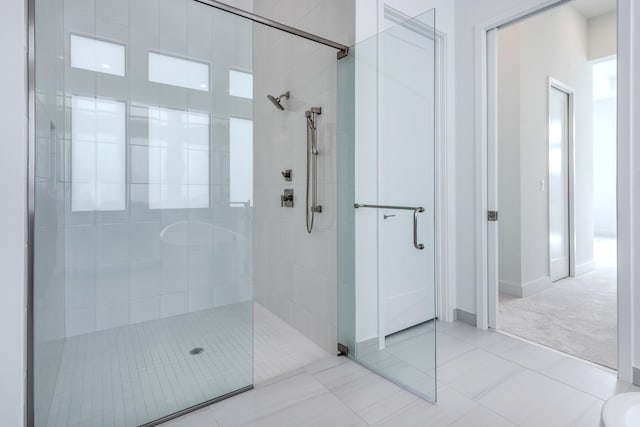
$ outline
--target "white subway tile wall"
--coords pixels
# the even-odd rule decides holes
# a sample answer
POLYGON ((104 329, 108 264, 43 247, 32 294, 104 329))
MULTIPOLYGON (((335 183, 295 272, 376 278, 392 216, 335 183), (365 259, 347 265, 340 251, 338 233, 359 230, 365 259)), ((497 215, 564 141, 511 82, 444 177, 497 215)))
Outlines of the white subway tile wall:
POLYGON ((202 6, 194 2, 149 1, 142 7, 137 3, 121 0, 111 5, 73 2, 64 5, 66 13, 65 25, 70 55, 65 70, 71 113, 67 154, 71 156, 65 196, 71 206, 65 214, 66 277, 63 294, 65 335, 69 337, 127 324, 132 324, 229 304, 252 298, 251 237, 251 211, 253 195, 252 74, 252 24, 221 12, 202 13, 202 6), (84 38, 76 33, 92 34, 84 38))
MULTIPOLYGON (((335 352, 337 323, 336 207, 337 69, 336 50, 287 34, 256 26, 254 32, 254 191, 255 199, 254 234, 254 281, 255 299, 329 352, 335 352), (316 106, 323 107, 318 122, 318 201, 324 212, 315 215, 314 231, 309 235, 305 228, 306 126, 305 111, 316 106), (294 188, 294 208, 280 208, 280 196, 285 188, 294 188), (282 100, 285 111, 277 110, 266 98, 267 94, 277 96, 288 90, 292 96, 282 100), (292 182, 286 182, 280 174, 283 169, 293 169, 292 182)), ((354 41, 355 4, 343 1, 276 0, 269 2, 254 2, 254 12, 350 46, 354 41)))
MULTIPOLYGON (((326 350, 335 346, 335 206, 336 50, 267 29, 192 1, 54 1, 55 7, 38 0, 40 18, 49 7, 56 21, 39 21, 39 60, 58 72, 37 75, 43 105, 38 116, 38 200, 42 227, 38 247, 37 338, 51 348, 37 347, 37 423, 85 424, 89 419, 112 423, 141 423, 251 383, 251 341, 247 341, 253 322, 249 314, 228 309, 253 300, 255 275, 261 275, 257 290, 271 310, 326 350), (304 110, 321 105, 319 199, 324 206, 311 236, 304 232, 303 181, 305 123, 304 110), (179 356, 202 341, 211 348, 219 346, 215 364, 191 367, 192 358, 179 356), (281 169, 294 168, 295 209, 280 210, 281 169), (265 94, 280 94, 284 88, 293 91, 284 113, 277 116, 265 94), (174 394, 169 385, 181 378, 188 383, 174 394), (253 236, 254 207, 262 224, 253 236), (254 68, 259 62, 262 81, 258 90, 254 68), (206 389, 201 372, 214 376, 205 380, 219 389, 206 389), (77 381, 92 389, 83 393, 77 381), (158 369, 140 370, 141 363, 158 369), (254 109, 253 96, 262 102, 254 109)), ((353 12, 334 0, 327 2, 283 2, 263 14, 347 43, 352 30, 353 12)), ((252 10, 252 1, 242 0, 234 4, 252 10)), ((296 354, 291 350, 283 360, 291 362, 296 354)))

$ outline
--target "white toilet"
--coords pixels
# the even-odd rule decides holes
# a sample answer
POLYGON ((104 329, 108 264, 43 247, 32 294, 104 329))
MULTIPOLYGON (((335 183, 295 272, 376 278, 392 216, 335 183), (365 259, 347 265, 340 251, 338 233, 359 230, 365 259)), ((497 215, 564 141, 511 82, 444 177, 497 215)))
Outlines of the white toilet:
POLYGON ((615 395, 604 404, 601 419, 601 427, 633 427, 640 426, 640 392, 632 392, 615 395))

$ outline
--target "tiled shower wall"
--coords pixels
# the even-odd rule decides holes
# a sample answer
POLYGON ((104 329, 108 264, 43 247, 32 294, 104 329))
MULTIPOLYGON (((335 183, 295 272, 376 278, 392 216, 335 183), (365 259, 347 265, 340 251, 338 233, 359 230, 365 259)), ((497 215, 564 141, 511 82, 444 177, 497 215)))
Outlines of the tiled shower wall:
MULTIPOLYGON (((336 263, 337 231, 337 175, 336 171, 337 99, 337 67, 336 50, 284 33, 256 25, 254 29, 254 192, 255 196, 254 231, 254 295, 255 299, 329 352, 335 352, 337 323, 337 267, 336 263), (305 227, 306 133, 305 110, 318 106, 323 109, 318 121, 318 204, 322 205, 323 213, 316 214, 313 232, 308 234, 305 227), (283 101, 284 111, 277 110, 266 98, 267 94, 277 96, 288 90, 292 98, 283 101), (294 208, 280 208, 280 196, 285 188, 294 188, 294 208), (283 169, 293 169, 293 182, 286 182, 281 175, 283 169)), ((254 12, 343 44, 352 45, 354 40, 355 2, 340 0, 276 0, 254 2, 254 12)))
MULTIPOLYGON (((66 290, 64 299, 67 337, 171 316, 251 299, 251 207, 230 206, 230 118, 252 119, 252 100, 229 95, 229 69, 252 71, 252 23, 192 1, 157 0, 65 1, 64 39, 67 49, 70 34, 78 34, 124 45, 126 53, 126 76, 117 76, 70 67, 67 59, 64 67, 67 114, 66 165, 67 182, 75 180, 70 170, 72 128, 71 95, 99 98, 126 104, 127 153, 114 160, 126 165, 126 198, 123 209, 72 211, 73 185, 68 183, 65 189, 66 290), (151 188, 158 185, 150 172, 150 113, 159 106, 177 111, 192 110, 208 116, 209 120, 208 180, 204 183, 210 197, 208 207, 156 209, 151 202, 151 188), (193 90, 149 81, 149 51, 210 64, 210 91, 193 90)), ((182 137, 193 129, 177 129, 182 137)))
MULTIPOLYGON (((242 248, 224 248, 213 255, 214 247, 177 248, 161 240, 161 232, 171 224, 185 224, 181 234, 188 240, 197 236, 200 222, 213 223, 213 213, 196 209, 153 211, 147 207, 148 183, 135 178, 146 163, 144 155, 138 159, 135 140, 145 140, 145 114, 137 115, 134 103, 213 110, 211 171, 227 177, 228 148, 219 142, 228 140, 228 124, 218 118, 220 104, 203 105, 193 93, 156 89, 146 81, 148 48, 187 57, 197 57, 211 49, 228 52, 217 57, 213 67, 213 90, 226 91, 225 66, 218 60, 225 57, 237 68, 251 70, 253 61, 254 87, 254 298, 327 350, 334 351, 336 339, 336 68, 336 50, 260 25, 253 24, 253 48, 242 38, 252 31, 240 30, 235 41, 224 35, 211 39, 205 25, 181 25, 180 20, 193 19, 193 14, 177 9, 172 1, 118 2, 107 7, 104 1, 65 3, 67 32, 83 33, 126 44, 130 82, 111 76, 88 76, 88 72, 66 68, 69 92, 106 94, 110 98, 130 100, 128 178, 128 203, 126 212, 73 213, 66 209, 66 336, 70 336, 186 312, 207 305, 221 304, 250 293, 246 262, 233 254, 242 252, 242 248), (319 118, 318 141, 319 148, 318 199, 324 211, 316 216, 313 234, 306 234, 304 208, 306 153, 306 126, 304 111, 315 105, 323 108, 319 118), (203 263, 192 262, 204 256, 212 260, 216 278, 225 280, 203 293, 194 285, 203 263), (266 98, 266 94, 278 95, 290 89, 292 98, 284 101, 285 111, 277 111, 266 98), (285 187, 295 189, 295 208, 280 208, 280 195, 285 187), (293 168, 293 182, 284 182, 279 171, 293 168)), ((266 2, 232 1, 228 3, 351 46, 354 40, 354 1, 283 0, 266 2)), ((252 116, 240 100, 220 116, 252 116)), ((217 211, 218 226, 236 229, 234 213, 220 216, 217 211)), ((213 177, 216 190, 224 191, 225 182, 213 177)), ((66 204, 71 197, 67 188, 66 204)))

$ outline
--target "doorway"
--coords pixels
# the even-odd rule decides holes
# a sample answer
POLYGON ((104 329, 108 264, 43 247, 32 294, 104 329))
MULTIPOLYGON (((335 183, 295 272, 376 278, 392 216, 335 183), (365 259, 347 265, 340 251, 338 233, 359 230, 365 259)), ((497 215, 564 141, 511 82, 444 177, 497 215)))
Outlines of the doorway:
POLYGON ((551 80, 549 87, 549 132, 548 187, 549 195, 548 200, 550 272, 550 279, 552 283, 570 276, 570 260, 574 251, 571 246, 571 213, 574 209, 572 205, 570 172, 573 168, 572 143, 573 112, 572 103, 573 93, 556 82, 551 80))
MULTIPOLYGON (((495 279, 497 307, 492 327, 613 369, 617 368, 616 274, 611 275, 611 265, 615 265, 615 224, 612 235, 604 238, 596 225, 596 212, 604 209, 615 217, 615 162, 605 162, 608 157, 615 159, 615 124, 600 123, 605 116, 615 123, 615 109, 604 111, 597 86, 603 78, 594 70, 594 64, 615 55, 615 43, 603 46, 596 43, 604 28, 615 34, 615 1, 605 10, 594 10, 585 2, 578 0, 548 10, 494 30, 496 39, 497 139, 494 163, 489 165, 489 176, 495 170, 496 186, 489 185, 489 198, 494 197, 500 214, 496 227, 495 257, 492 261, 491 238, 489 244, 489 266, 495 261, 495 274, 489 276, 490 289, 495 279), (605 191, 597 190, 605 182, 614 184, 605 191), (597 196, 598 191, 612 197, 609 201, 597 196)), ((609 75, 607 83, 615 82, 615 75, 609 75)))

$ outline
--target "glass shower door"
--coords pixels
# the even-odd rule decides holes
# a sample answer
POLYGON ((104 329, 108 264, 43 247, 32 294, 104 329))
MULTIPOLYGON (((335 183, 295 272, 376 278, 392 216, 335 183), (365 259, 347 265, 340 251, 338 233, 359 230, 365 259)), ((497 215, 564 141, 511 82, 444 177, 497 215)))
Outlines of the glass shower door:
POLYGON ((90 1, 36 0, 36 142, 34 326, 34 413, 36 426, 145 425, 251 387, 253 380, 252 227, 252 75, 252 22, 192 0, 90 1))
POLYGON ((435 14, 433 10, 412 19, 399 19, 397 14, 389 13, 391 28, 354 46, 350 58, 339 63, 339 92, 341 112, 339 170, 340 196, 339 239, 339 341, 350 357, 430 401, 436 400, 435 331, 435 169, 434 165, 435 117, 435 14))

